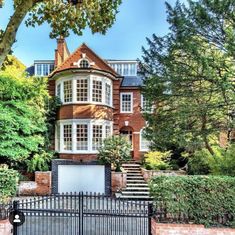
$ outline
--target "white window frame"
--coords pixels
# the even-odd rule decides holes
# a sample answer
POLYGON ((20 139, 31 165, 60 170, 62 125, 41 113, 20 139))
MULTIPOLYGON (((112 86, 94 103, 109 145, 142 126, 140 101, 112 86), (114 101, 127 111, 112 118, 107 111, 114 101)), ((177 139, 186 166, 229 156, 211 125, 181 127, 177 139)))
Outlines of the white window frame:
POLYGON ((44 76, 44 77, 48 76, 51 72, 51 67, 53 64, 53 68, 52 72, 54 69, 54 64, 50 63, 35 63, 34 65, 35 69, 34 74, 36 76, 44 76), (37 68, 39 64, 41 67, 41 72, 39 75, 37 72, 37 68), (46 67, 47 67, 46 71, 47 75, 44 74, 44 66, 47 65, 46 67))
POLYGON ((149 106, 149 110, 146 110, 144 107, 144 96, 145 95, 141 94, 141 112, 152 113, 153 113, 153 106, 152 104, 151 109, 149 106))
POLYGON ((123 113, 133 113, 133 92, 121 92, 120 95, 120 112, 123 113), (130 103, 131 110, 129 111, 124 111, 123 108, 122 103, 123 105, 123 95, 130 95, 131 97, 131 102, 130 100, 131 104, 130 103))
POLYGON ((94 154, 98 153, 98 151, 92 149, 92 145, 93 141, 92 142, 93 132, 93 125, 102 125, 102 139, 106 139, 106 126, 110 126, 111 130, 111 136, 113 133, 113 122, 111 121, 98 119, 100 120, 94 119, 70 119, 66 120, 61 120, 57 121, 57 130, 60 130, 60 135, 58 140, 58 133, 56 136, 56 140, 59 141, 59 145, 57 141, 56 145, 58 153, 78 154, 94 154), (86 150, 77 150, 77 124, 86 124, 87 126, 88 134, 87 132, 88 142, 88 149, 86 150), (64 147, 64 137, 63 139, 64 133, 64 125, 72 125, 72 150, 65 150, 64 147))
POLYGON ((145 128, 142 128, 140 131, 139 138, 140 143, 139 141, 139 143, 140 151, 145 152, 149 151, 149 148, 142 148, 143 134, 143 132, 145 128))
POLYGON ((98 104, 107 106, 113 108, 113 84, 111 79, 102 76, 86 75, 78 75, 74 76, 68 76, 61 78, 56 81, 56 94, 58 94, 58 93, 57 89, 59 84, 61 84, 61 95, 60 97, 62 104, 98 104), (88 89, 88 97, 87 101, 77 101, 77 80, 81 79, 85 79, 83 78, 87 79, 88 89), (95 81, 101 81, 102 83, 102 91, 101 96, 102 94, 101 102, 96 102, 92 100, 93 92, 93 81, 97 80, 95 81), (64 82, 71 80, 72 80, 72 101, 70 102, 64 102, 64 82), (106 84, 109 84, 111 89, 110 96, 111 97, 110 104, 107 104, 105 100, 105 92, 106 92, 105 88, 106 84))

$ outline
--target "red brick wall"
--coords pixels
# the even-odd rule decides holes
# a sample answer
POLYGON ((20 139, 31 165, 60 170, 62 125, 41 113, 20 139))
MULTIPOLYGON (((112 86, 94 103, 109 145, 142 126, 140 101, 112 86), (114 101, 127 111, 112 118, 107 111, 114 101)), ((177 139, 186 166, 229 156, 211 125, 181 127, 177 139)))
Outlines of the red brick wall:
POLYGON ((119 116, 118 124, 119 130, 124 127, 125 127, 125 121, 129 122, 128 126, 132 128, 133 137, 133 155, 134 159, 139 160, 143 154, 144 153, 140 151, 140 133, 141 129, 146 125, 145 121, 141 112, 141 94, 140 89, 126 88, 124 89, 120 89, 120 93, 123 92, 132 92, 133 94, 133 113, 128 114, 124 113, 120 113, 119 116))
POLYGON ((9 221, 10 220, 0 220, 0 235, 12 235, 11 230, 12 230, 12 226, 9 221))
POLYGON ((59 120, 68 119, 98 119, 113 120, 113 109, 106 106, 98 105, 89 105, 75 104, 71 104, 69 105, 65 105, 61 106, 59 111, 58 118, 59 120))
POLYGON ((59 154, 60 158, 65 159, 75 160, 79 160, 79 161, 81 160, 85 162, 87 162, 97 160, 97 155, 95 154, 59 154))
POLYGON ((235 235, 235 229, 221 228, 205 228, 204 225, 186 224, 167 224, 157 223, 153 218, 152 221, 152 226, 151 224, 152 235, 235 235))

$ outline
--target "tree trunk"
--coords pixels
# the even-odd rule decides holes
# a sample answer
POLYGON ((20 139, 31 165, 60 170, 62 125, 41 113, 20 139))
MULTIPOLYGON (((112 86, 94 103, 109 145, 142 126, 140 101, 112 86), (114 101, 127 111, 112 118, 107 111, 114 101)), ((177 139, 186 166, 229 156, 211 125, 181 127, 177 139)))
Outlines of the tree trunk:
POLYGON ((0 42, 0 70, 6 57, 10 52, 11 48, 14 43, 16 39, 16 34, 20 25, 24 19, 26 15, 32 7, 36 1, 34 0, 23 0, 15 9, 14 13, 11 17, 6 29, 0 42))
POLYGON ((214 152, 208 141, 206 137, 205 136, 204 141, 206 149, 210 152, 211 155, 214 155, 214 152))

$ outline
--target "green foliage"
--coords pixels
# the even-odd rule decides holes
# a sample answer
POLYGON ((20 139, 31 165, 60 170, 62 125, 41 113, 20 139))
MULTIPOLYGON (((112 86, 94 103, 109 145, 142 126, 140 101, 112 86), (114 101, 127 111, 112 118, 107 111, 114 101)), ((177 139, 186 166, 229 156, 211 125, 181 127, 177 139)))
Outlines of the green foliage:
POLYGON ((222 225, 230 226, 234 226, 235 202, 235 177, 217 176, 178 176, 172 177, 160 176, 152 179, 150 183, 150 192, 153 197, 155 205, 169 215, 173 215, 179 219, 178 222, 184 222, 179 220, 184 218, 181 215, 187 215, 191 222, 198 224, 203 224, 207 226, 215 225, 220 226, 219 221, 216 219, 221 216, 227 218, 228 215, 233 216, 227 223, 222 225))
POLYGON ((170 167, 169 160, 172 154, 171 151, 163 152, 157 151, 153 151, 155 152, 149 152, 145 154, 144 167, 149 170, 163 170, 170 169, 170 167))
POLYGON ((88 26, 92 31, 92 33, 100 32, 100 33, 104 34, 109 27, 111 27, 115 20, 115 17, 118 11, 117 8, 121 4, 121 0, 106 1, 91 0, 93 1, 82 1, 82 3, 76 5, 68 3, 69 1, 58 0, 56 1, 41 1, 39 4, 35 4, 34 8, 29 12, 29 17, 26 22, 26 25, 35 27, 36 25, 40 25, 46 22, 50 25, 52 30, 50 36, 53 38, 60 36, 69 36, 69 32, 71 29, 73 33, 80 35, 82 34, 82 30, 88 26))
POLYGON ((17 185, 19 177, 19 176, 18 172, 12 169, 8 169, 6 166, 2 165, 0 165, 0 203, 2 203, 7 202, 7 201, 11 196, 15 196, 16 194, 17 185))
POLYGON ((122 163, 131 159, 130 155, 131 151, 131 146, 128 141, 124 137, 118 136, 112 136, 105 139, 104 138, 103 144, 101 148, 99 148, 98 159, 98 160, 104 164, 113 164, 116 170, 117 171, 121 171, 121 167, 122 163))
POLYGON ((206 174, 221 175, 235 176, 235 145, 233 144, 226 148, 215 147, 213 147, 214 154, 213 157, 207 149, 203 149, 194 153, 194 155, 189 158, 188 167, 188 173, 194 175, 202 175, 206 174))
POLYGON ((8 55, 5 60, 2 66, 2 70, 3 70, 13 75, 14 76, 22 76, 22 75, 25 71, 26 67, 23 63, 14 56, 12 55, 8 55))
POLYGON ((1 109, 0 118, 0 162, 8 164, 10 166, 17 168, 19 164, 21 165, 32 156, 45 146, 45 135, 47 131, 45 103, 45 99, 49 99, 46 82, 42 79, 38 78, 15 77, 6 72, 0 72, 0 111, 1 109))
POLYGON ((235 73, 234 56, 230 50, 234 45, 235 31, 233 11, 235 5, 235 1, 211 0, 200 0, 198 1, 192 1, 186 6, 177 1, 176 7, 172 7, 167 4, 168 16, 168 21, 170 24, 170 30, 169 34, 163 37, 158 37, 154 34, 152 39, 147 40, 149 46, 147 49, 143 48, 143 58, 140 65, 141 75, 146 78, 144 82, 143 93, 148 100, 153 103, 155 108, 153 113, 145 113, 144 115, 149 124, 146 130, 146 138, 151 141, 153 149, 167 150, 169 145, 178 146, 186 149, 187 152, 191 153, 204 147, 208 149, 212 155, 211 141, 217 141, 215 138, 221 130, 227 131, 235 125, 230 111, 235 109, 234 77, 235 73))
POLYGON ((27 168, 27 172, 43 171, 47 171, 49 170, 49 166, 52 159, 54 155, 54 153, 52 152, 45 152, 43 149, 41 152, 34 154, 34 156, 26 161, 27 168))

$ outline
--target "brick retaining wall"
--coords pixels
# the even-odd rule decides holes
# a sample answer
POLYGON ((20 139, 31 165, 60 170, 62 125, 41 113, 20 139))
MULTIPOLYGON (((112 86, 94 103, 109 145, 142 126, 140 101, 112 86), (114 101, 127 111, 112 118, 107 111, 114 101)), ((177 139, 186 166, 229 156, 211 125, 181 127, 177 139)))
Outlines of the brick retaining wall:
POLYGON ((0 235, 12 235, 12 226, 9 221, 10 220, 0 220, 0 235))
POLYGON ((157 223, 153 218, 152 220, 152 226, 151 224, 152 235, 200 235, 235 235, 235 229, 225 228, 205 228, 204 225, 186 224, 169 224, 157 223))

